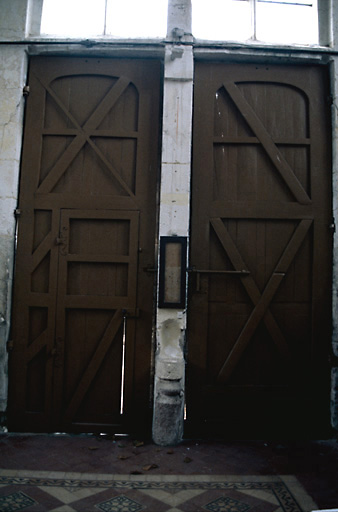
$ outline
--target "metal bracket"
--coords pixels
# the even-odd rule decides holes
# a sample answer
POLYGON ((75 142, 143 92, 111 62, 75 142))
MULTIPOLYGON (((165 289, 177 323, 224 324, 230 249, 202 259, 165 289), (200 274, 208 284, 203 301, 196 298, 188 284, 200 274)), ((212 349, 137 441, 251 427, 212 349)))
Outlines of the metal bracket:
POLYGON ((174 46, 171 51, 171 55, 170 56, 171 60, 175 60, 177 58, 181 58, 183 57, 184 49, 182 47, 174 46))
POLYGON ((148 266, 143 268, 144 271, 147 272, 153 273, 157 272, 158 269, 156 267, 152 267, 151 265, 148 266))
POLYGON ((30 92, 30 88, 29 85, 25 85, 23 88, 23 96, 29 96, 30 92))

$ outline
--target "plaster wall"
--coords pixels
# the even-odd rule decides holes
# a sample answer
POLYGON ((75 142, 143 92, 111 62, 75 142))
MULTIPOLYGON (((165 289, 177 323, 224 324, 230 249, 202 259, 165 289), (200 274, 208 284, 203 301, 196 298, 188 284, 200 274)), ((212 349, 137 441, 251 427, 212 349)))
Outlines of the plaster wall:
MULTIPOLYGON (((20 46, 10 45, 6 46, 2 45, 0 49, 0 179, 1 186, 0 191, 0 412, 6 411, 8 378, 7 371, 7 354, 6 345, 9 335, 11 304, 15 234, 15 220, 14 211, 17 205, 18 189, 23 123, 24 102, 23 89, 25 84, 27 63, 25 49, 20 46)), ((1 37, 10 40, 24 37, 26 22, 26 2, 16 0, 9 2, 0 0, 0 31, 1 37)))

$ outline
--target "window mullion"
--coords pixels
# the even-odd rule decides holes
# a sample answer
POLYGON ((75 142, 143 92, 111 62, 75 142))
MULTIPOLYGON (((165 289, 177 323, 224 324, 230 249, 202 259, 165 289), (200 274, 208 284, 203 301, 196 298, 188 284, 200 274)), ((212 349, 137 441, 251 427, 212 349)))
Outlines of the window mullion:
POLYGON ((108 0, 105 0, 104 17, 104 28, 103 35, 107 35, 107 8, 108 0))
POLYGON ((257 40, 257 0, 249 0, 250 9, 251 15, 251 37, 253 40, 257 40))

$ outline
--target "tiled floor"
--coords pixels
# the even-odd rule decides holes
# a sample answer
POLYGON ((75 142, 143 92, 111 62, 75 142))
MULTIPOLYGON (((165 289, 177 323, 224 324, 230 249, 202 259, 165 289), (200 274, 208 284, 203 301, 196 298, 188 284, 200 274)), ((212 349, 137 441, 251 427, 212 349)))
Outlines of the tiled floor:
POLYGON ((338 445, 336 440, 304 442, 262 441, 221 442, 209 441, 187 441, 176 447, 159 447, 151 443, 125 438, 117 438, 106 436, 68 436, 0 434, 0 512, 19 511, 31 512, 38 511, 69 512, 79 511, 128 512, 143 510, 147 512, 309 512, 317 508, 324 509, 338 507, 338 445))
POLYGON ((94 510, 106 512, 135 512, 143 510, 151 512, 186 512, 190 511, 231 512, 305 512, 314 510, 316 505, 294 476, 247 476, 161 475, 138 476, 134 475, 95 475, 76 473, 54 473, 52 478, 49 472, 36 472, 0 470, 0 510, 28 510, 36 512, 43 510, 58 512, 88 512, 94 510))

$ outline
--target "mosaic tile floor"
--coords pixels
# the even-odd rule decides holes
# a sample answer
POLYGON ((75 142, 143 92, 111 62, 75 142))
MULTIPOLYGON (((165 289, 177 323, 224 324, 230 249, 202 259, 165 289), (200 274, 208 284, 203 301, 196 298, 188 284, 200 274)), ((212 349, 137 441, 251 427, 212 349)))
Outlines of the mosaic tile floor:
POLYGON ((118 475, 16 470, 1 469, 0 474, 0 512, 24 511, 29 512, 136 512, 140 511, 151 512, 303 512, 310 512, 316 509, 316 505, 294 476, 246 476, 174 475, 118 475))

